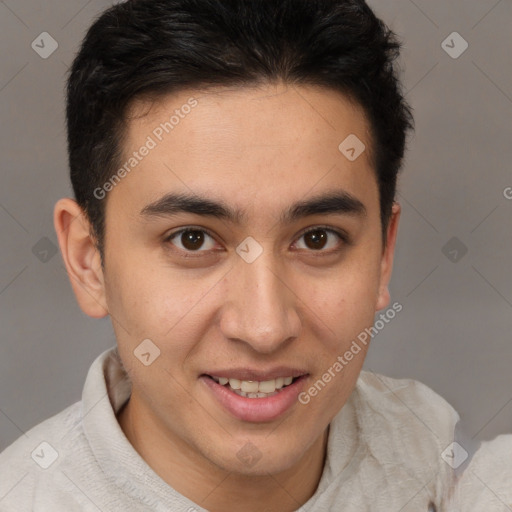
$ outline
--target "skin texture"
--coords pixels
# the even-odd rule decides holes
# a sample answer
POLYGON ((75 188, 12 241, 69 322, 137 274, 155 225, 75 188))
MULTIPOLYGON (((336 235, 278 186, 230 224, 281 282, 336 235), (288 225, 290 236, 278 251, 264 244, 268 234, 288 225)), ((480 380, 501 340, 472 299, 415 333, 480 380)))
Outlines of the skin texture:
POLYGON ((241 421, 222 408, 199 377, 210 370, 240 367, 262 370, 282 365, 300 368, 309 374, 304 390, 318 380, 364 329, 373 325, 375 312, 389 306, 388 286, 401 207, 394 203, 386 248, 382 243, 377 180, 369 161, 370 133, 362 110, 337 92, 316 87, 278 84, 247 88, 182 91, 153 103, 139 101, 132 106, 125 146, 126 157, 142 146, 154 129, 192 96, 199 102, 106 197, 105 269, 89 233, 89 224, 77 204, 67 197, 57 202, 53 219, 70 280, 82 311, 95 318, 111 315, 122 361, 133 383, 132 397, 117 417, 126 437, 156 473, 178 491, 212 512, 227 510, 235 501, 240 512, 296 510, 314 494, 322 473, 329 423, 343 406, 356 384, 366 353, 362 350, 307 406, 297 402, 278 419, 264 423, 241 421), (147 218, 140 214, 142 208, 169 192, 195 193, 245 211, 246 219, 239 224, 189 213, 147 218), (341 189, 358 198, 366 207, 366 215, 317 214, 286 224, 280 223, 280 213, 296 201, 341 189), (171 233, 189 226, 208 230, 201 249, 189 252, 182 236, 166 241, 171 233), (316 249, 302 231, 319 225, 348 232, 350 244, 325 230, 326 244, 316 249), (352 132, 365 143, 367 150, 352 163, 339 151, 338 146, 352 132), (134 355, 134 349, 148 337, 162 352, 150 366, 144 366, 134 355), (254 238, 264 251, 253 263, 246 263, 235 250, 248 235, 254 238), (248 442, 256 447, 261 457, 255 465, 246 464, 236 455, 248 442))

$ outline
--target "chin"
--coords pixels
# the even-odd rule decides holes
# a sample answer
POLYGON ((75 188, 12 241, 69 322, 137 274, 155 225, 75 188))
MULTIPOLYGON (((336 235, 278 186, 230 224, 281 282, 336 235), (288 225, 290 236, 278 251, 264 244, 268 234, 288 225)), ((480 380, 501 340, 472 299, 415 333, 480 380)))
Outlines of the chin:
MULTIPOLYGON (((236 474, 247 476, 269 476, 269 474, 277 474, 289 469, 299 462, 304 453, 296 448, 303 447, 303 443, 297 442, 294 448, 287 450, 283 450, 283 443, 281 443, 280 450, 264 439, 252 441, 246 438, 243 443, 239 444, 240 448, 232 451, 232 456, 226 457, 226 451, 218 456, 217 461, 213 460, 211 461, 224 470, 236 474)), ((235 444, 234 443, 227 449, 231 451, 235 444)))

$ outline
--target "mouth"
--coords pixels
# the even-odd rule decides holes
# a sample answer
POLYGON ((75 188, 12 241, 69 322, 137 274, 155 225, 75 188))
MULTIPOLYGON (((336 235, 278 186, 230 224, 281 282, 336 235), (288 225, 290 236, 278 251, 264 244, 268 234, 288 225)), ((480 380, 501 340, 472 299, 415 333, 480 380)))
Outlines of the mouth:
POLYGON ((309 374, 302 374, 294 376, 290 375, 262 380, 244 380, 240 378, 205 374, 200 376, 200 380, 206 384, 210 394, 221 407, 239 420, 250 422, 269 422, 275 420, 293 407, 298 401, 298 396, 304 387, 309 374))
POLYGON ((256 398, 267 398, 276 395, 289 386, 300 377, 292 377, 290 376, 262 381, 250 380, 242 380, 233 378, 210 376, 209 377, 222 386, 226 387, 230 391, 245 398, 255 399, 256 398))

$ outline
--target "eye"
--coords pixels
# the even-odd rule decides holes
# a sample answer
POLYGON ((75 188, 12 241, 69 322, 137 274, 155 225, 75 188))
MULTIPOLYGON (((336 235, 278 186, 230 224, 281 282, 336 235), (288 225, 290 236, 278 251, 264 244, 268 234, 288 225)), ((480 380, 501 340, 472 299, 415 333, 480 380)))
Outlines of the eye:
MULTIPOLYGON (((346 233, 322 226, 317 226, 302 233, 298 240, 304 238, 304 242, 303 246, 298 246, 298 242, 294 245, 299 249, 304 249, 315 252, 325 252, 329 253, 338 251, 343 244, 350 244, 349 239, 346 233)), ((174 232, 165 238, 165 242, 169 242, 182 251, 186 253, 209 252, 215 247, 215 241, 212 235, 202 228, 188 227, 174 232)))
POLYGON ((214 247, 215 243, 214 239, 208 232, 203 229, 189 227, 175 232, 168 236, 165 240, 166 242, 170 242, 183 251, 190 252, 202 252, 210 250, 214 247), (175 238, 178 243, 174 242, 175 238), (206 239, 206 247, 204 247, 206 239))
POLYGON ((300 249, 305 249, 319 252, 335 252, 337 247, 339 249, 343 243, 348 243, 348 238, 346 234, 332 229, 320 226, 318 226, 303 232, 299 239, 299 240, 303 238, 305 247, 297 247, 300 249), (323 250, 321 249, 333 249, 333 251, 323 250))

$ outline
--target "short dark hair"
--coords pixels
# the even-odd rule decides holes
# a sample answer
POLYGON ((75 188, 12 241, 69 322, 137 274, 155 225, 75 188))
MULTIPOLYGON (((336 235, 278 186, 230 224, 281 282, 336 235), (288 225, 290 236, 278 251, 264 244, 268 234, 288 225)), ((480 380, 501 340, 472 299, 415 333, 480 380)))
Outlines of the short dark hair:
POLYGON ((92 192, 109 180, 121 162, 127 110, 138 99, 157 99, 167 94, 191 88, 246 86, 282 82, 293 85, 319 85, 341 93, 362 107, 371 127, 371 146, 369 152, 378 183, 383 240, 386 244, 386 231, 396 193, 396 181, 403 159, 407 130, 414 128, 412 110, 404 98, 394 62, 399 55, 401 44, 395 33, 380 20, 363 0, 130 0, 105 10, 88 30, 70 70, 67 86, 67 127, 70 176, 76 200, 87 216, 103 262, 105 215, 105 200, 99 199, 92 192))

